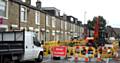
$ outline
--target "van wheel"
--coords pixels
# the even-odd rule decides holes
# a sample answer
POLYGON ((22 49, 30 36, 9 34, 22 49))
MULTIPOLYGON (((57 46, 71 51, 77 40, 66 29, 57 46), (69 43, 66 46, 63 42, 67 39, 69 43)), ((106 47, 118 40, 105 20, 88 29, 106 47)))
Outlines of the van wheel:
POLYGON ((38 62, 42 62, 43 60, 43 52, 40 52, 39 56, 38 57, 38 62))

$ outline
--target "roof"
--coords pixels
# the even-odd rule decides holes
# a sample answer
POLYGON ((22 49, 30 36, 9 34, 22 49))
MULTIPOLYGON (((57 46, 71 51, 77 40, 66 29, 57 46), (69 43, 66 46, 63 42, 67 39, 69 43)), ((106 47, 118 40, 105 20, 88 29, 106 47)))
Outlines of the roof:
POLYGON ((42 10, 55 10, 60 12, 60 10, 54 7, 42 7, 42 10))
POLYGON ((115 37, 119 37, 118 36, 120 33, 120 28, 112 28, 111 26, 107 26, 106 32, 107 32, 109 36, 115 37))
POLYGON ((119 34, 120 34, 120 28, 113 28, 116 33, 119 34))
POLYGON ((22 0, 8 0, 14 2, 20 5, 22 5, 35 10, 39 11, 43 13, 47 13, 46 14, 48 13, 44 11, 39 9, 34 6, 27 4, 26 3, 21 1, 22 0))
MULTIPOLYGON (((20 5, 22 5, 34 10, 36 10, 46 14, 47 14, 51 15, 49 13, 43 10, 37 8, 37 7, 31 5, 25 4, 27 3, 20 1, 22 0, 8 0, 11 1, 20 5)), ((55 16, 55 17, 63 20, 63 18, 55 16)))

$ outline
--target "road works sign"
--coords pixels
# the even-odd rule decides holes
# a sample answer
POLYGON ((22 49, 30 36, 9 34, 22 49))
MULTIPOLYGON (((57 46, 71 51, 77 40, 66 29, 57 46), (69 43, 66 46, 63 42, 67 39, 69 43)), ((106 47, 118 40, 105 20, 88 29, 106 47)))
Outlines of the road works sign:
POLYGON ((52 48, 52 53, 53 57, 62 57, 60 56, 65 57, 67 52, 67 47, 63 46, 56 46, 52 48))

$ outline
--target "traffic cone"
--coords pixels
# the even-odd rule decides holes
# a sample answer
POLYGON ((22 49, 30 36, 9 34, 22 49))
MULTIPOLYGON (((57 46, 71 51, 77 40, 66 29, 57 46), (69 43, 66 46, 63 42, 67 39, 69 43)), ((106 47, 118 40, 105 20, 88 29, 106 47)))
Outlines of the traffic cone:
POLYGON ((101 59, 102 58, 97 58, 97 62, 98 60, 100 63, 101 59))
POLYGON ((85 62, 88 62, 89 60, 89 58, 85 58, 85 62))
POLYGON ((75 63, 78 63, 78 54, 75 54, 75 63))
POLYGON ((86 55, 85 62, 88 62, 89 61, 88 54, 88 50, 86 50, 86 55))
POLYGON ((98 53, 97 61, 101 61, 100 54, 98 53))

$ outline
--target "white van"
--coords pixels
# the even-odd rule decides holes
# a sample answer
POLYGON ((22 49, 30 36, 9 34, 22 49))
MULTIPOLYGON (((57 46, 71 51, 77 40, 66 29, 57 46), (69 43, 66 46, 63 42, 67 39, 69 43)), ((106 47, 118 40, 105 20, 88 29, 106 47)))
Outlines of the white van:
POLYGON ((33 60, 37 60, 41 62, 43 59, 43 48, 42 48, 40 43, 37 38, 37 36, 35 32, 25 31, 8 31, 4 32, 0 32, 0 54, 1 58, 0 58, 3 63, 7 62, 8 59, 15 61, 15 60, 24 61, 31 60, 29 61, 33 60))

